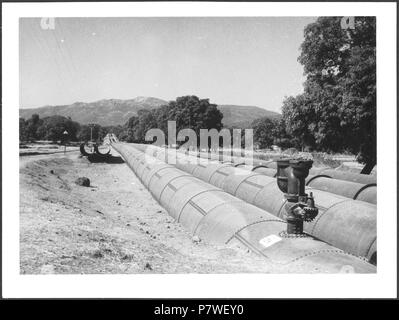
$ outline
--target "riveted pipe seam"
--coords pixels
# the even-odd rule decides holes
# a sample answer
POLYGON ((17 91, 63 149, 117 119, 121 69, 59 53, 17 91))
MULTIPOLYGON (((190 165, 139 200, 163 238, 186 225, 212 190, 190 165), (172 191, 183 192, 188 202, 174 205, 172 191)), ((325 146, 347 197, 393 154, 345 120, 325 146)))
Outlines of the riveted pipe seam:
MULTIPOLYGON (((370 183, 363 185, 359 182, 354 182, 349 179, 345 180, 336 178, 336 179, 330 175, 324 174, 320 174, 327 170, 331 170, 330 168, 324 168, 319 171, 317 175, 311 176, 307 181, 306 185, 311 187, 314 189, 329 192, 343 196, 354 200, 358 200, 376 204, 376 188, 371 191, 367 190, 368 188, 376 187, 376 183, 370 183), (330 178, 337 183, 344 185, 342 188, 329 188, 325 185, 322 185, 319 187, 312 185, 312 181, 313 181, 319 178, 330 178), (369 192, 368 196, 363 196, 362 192, 369 192), (345 183, 347 184, 345 187, 345 183), (357 191, 353 189, 357 189, 357 191)), ((265 165, 259 165, 252 168, 252 172, 257 172, 256 169, 264 167, 273 170, 265 165)), ((271 172, 265 175, 276 177, 277 173, 276 171, 272 176, 271 172)), ((366 174, 359 176, 363 179, 368 179, 366 174)), ((245 164, 241 162, 234 165, 238 167, 245 164)), ((360 174, 356 174, 350 173, 353 175, 357 176, 360 174)), ((245 166, 241 169, 245 170, 245 166)), ((337 170, 333 170, 335 172, 337 170)))
POLYGON ((323 217, 326 213, 327 214, 329 209, 332 209, 336 206, 345 202, 352 201, 350 200, 344 200, 340 202, 338 202, 334 204, 326 210, 322 212, 319 213, 314 220, 312 226, 311 233, 314 233, 318 223, 323 217))
MULTIPOLYGON (((355 174, 357 173, 338 171, 331 168, 323 168, 317 171, 317 175, 323 174, 334 179, 345 181, 360 183, 365 184, 376 183, 376 179, 375 175, 355 174)), ((252 159, 256 162, 262 163, 260 165, 272 169, 276 169, 276 165, 275 161, 268 161, 257 159, 252 159)), ((236 161, 240 157, 232 157, 234 164, 236 161)), ((198 157, 202 156, 202 152, 198 152, 198 157)), ((241 165, 243 164, 242 160, 236 165, 241 165)))
MULTIPOLYGON (((182 177, 190 177, 187 175, 185 176, 179 176, 174 178, 166 184, 164 188, 162 190, 160 194, 160 197, 161 199, 164 192, 164 190, 168 187, 172 189, 172 190, 176 192, 178 189, 177 187, 173 186, 172 182, 175 180, 176 180, 182 177)), ((187 182, 187 184, 189 183, 191 182, 187 182)))
MULTIPOLYGON (((211 190, 207 190, 201 191, 202 192, 196 194, 189 198, 185 204, 181 209, 179 212, 179 214, 177 220, 179 223, 182 212, 187 204, 195 197, 202 194, 209 192, 215 191, 219 191, 219 189, 209 189, 211 190)), ((223 205, 225 204, 223 203, 222 203, 223 205)), ((204 217, 206 215, 205 213, 204 217)))
MULTIPOLYGON (((214 210, 221 206, 225 205, 225 203, 220 203, 211 208, 208 212, 203 215, 204 217, 212 212, 212 210, 214 210)), ((233 200, 227 203, 232 204, 237 203, 241 203, 239 199, 235 200, 233 200)), ((271 219, 263 219, 258 222, 263 222, 274 221, 271 219)), ((197 234, 197 230, 200 224, 199 222, 196 227, 194 231, 194 234, 197 234)), ((234 232, 233 233, 233 237, 235 233, 239 231, 238 230, 234 232)), ((249 225, 242 227, 244 228, 248 226, 249 225)), ((227 244, 228 242, 229 241, 224 242, 227 244)), ((283 222, 282 220, 281 222, 283 222)))
POLYGON ((306 182, 306 186, 307 186, 314 180, 321 177, 328 178, 332 178, 331 176, 322 174, 317 174, 319 175, 309 176, 306 182))
MULTIPOLYGON (((306 228, 310 234, 315 235, 318 227, 319 222, 322 221, 325 215, 329 215, 330 212, 334 210, 334 207, 345 201, 350 201, 349 199, 341 198, 336 197, 336 203, 332 206, 328 208, 323 206, 318 206, 322 211, 319 215, 315 223, 314 224, 310 224, 309 228, 306 228)), ((237 196, 237 191, 239 187, 247 180, 253 177, 253 175, 247 175, 249 176, 240 179, 244 181, 239 182, 238 187, 235 188, 233 192, 229 191, 233 195, 237 196)), ((278 217, 282 217, 284 213, 283 210, 285 201, 283 202, 276 208, 276 214, 278 217)), ((349 252, 353 252, 357 255, 370 255, 363 250, 359 251, 355 248, 348 248, 351 249, 349 252)), ((253 201, 250 201, 250 203, 254 204, 263 209, 266 209, 259 203, 257 203, 256 199, 261 191, 263 189, 259 189, 253 201)), ((270 182, 263 186, 264 189, 268 185, 273 184, 270 182)), ((318 233, 316 237, 323 239, 318 233)), ((226 187, 222 187, 225 191, 226 191, 226 187)), ((334 245, 334 243, 328 242, 334 245)), ((271 209, 269 207, 267 210, 271 209)), ((270 211, 273 213, 275 211, 270 211)), ((371 240, 374 241, 375 239, 371 240)), ((210 181, 205 181, 208 182, 210 181)), ((243 199, 246 200, 248 199, 243 199)))
MULTIPOLYGON (((240 226, 238 225, 232 229, 229 227, 231 229, 219 229, 224 226, 226 220, 227 221, 231 219, 232 218, 227 218, 231 215, 230 214, 226 215, 227 212, 223 209, 226 208, 222 206, 223 210, 223 214, 219 219, 215 220, 214 219, 219 216, 220 211, 216 210, 215 209, 208 213, 202 220, 207 220, 207 226, 205 223, 206 221, 203 223, 204 225, 199 224, 198 227, 201 226, 202 228, 203 229, 198 231, 203 233, 202 234, 206 236, 207 235, 203 232, 208 232, 206 228, 210 226, 212 226, 212 228, 208 230, 214 231, 213 232, 214 236, 216 231, 217 232, 224 230, 225 235, 222 235, 222 238, 219 237, 221 236, 213 237, 215 240, 220 239, 218 240, 224 239, 224 241, 227 241, 231 236, 233 230, 236 231, 239 229, 243 229, 242 227, 238 228, 240 226), (209 225, 210 222, 214 223, 211 221, 220 221, 215 225, 209 225), (225 237, 230 233, 230 237, 226 238, 225 237), (215 210, 215 214, 214 213, 215 210)), ((236 215, 239 214, 245 213, 245 209, 242 209, 246 206, 242 207, 243 203, 241 200, 242 206, 241 204, 241 209, 235 213, 234 214, 238 217, 240 217, 236 215)), ((184 207, 187 202, 187 197, 185 197, 183 202, 181 203, 184 207)), ((189 199, 195 198, 195 196, 190 196, 189 199)), ((193 183, 193 186, 195 186, 195 183, 193 183)), ((246 227, 248 228, 243 228, 246 229, 251 227, 246 227)), ((292 253, 287 252, 291 255, 292 253)), ((173 200, 173 197, 170 199, 173 200)), ((176 212, 173 214, 176 215, 176 212)), ((271 232, 273 231, 269 231, 267 232, 271 232)), ((283 259, 287 259, 289 258, 285 258, 283 259)), ((274 252, 273 249, 272 252, 274 252)), ((248 224, 249 220, 247 223, 248 224)))
MULTIPOLYGON (((260 250, 257 248, 252 244, 244 238, 238 234, 235 234, 231 237, 236 239, 239 241, 244 245, 249 248, 254 252, 255 252, 269 260, 270 260, 270 258, 260 250)), ((229 243, 232 241, 230 240, 227 242, 229 243)))
POLYGON ((363 186, 360 190, 358 190, 353 199, 355 200, 360 196, 363 191, 371 187, 375 187, 378 185, 375 183, 370 183, 372 184, 367 184, 363 186))
MULTIPOLYGON (((251 223, 247 225, 242 227, 242 228, 237 230, 236 233, 238 233, 253 225, 265 222, 276 222, 284 224, 286 224, 286 222, 282 220, 278 219, 268 219, 266 220, 258 220, 251 223)), ((226 244, 230 242, 235 235, 234 233, 231 238, 227 240, 226 244)))

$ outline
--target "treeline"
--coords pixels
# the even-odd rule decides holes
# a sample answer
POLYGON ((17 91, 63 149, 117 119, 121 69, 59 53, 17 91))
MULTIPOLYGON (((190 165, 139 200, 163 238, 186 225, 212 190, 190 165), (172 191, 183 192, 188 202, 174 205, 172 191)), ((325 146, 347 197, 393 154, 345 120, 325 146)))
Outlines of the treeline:
POLYGON ((113 133, 122 141, 140 143, 145 143, 145 136, 147 131, 154 128, 160 128, 165 134, 166 140, 168 131, 167 122, 171 120, 176 121, 176 133, 185 128, 191 128, 199 135, 199 129, 210 129, 214 128, 218 130, 222 129, 222 120, 223 116, 215 104, 211 104, 208 99, 200 99, 195 96, 184 96, 156 109, 146 110, 139 110, 137 116, 132 116, 124 125, 114 126, 102 126, 98 124, 94 124, 82 125, 75 121, 69 118, 57 115, 48 117, 42 119, 36 114, 27 120, 20 118, 20 141, 50 140, 55 142, 68 140, 69 141, 102 141, 107 133, 113 133), (68 134, 64 134, 65 130, 68 134))
POLYGON ((19 138, 20 142, 31 142, 39 140, 46 140, 55 142, 76 141, 88 141, 92 139, 94 141, 101 142, 107 133, 115 130, 113 126, 104 127, 97 124, 92 124, 82 125, 75 121, 67 117, 57 115, 46 117, 42 119, 37 114, 33 114, 31 118, 26 120, 22 118, 19 119, 19 138))
POLYGON ((145 143, 145 136, 147 131, 153 128, 157 128, 163 130, 166 140, 168 132, 167 122, 172 120, 176 121, 176 133, 182 129, 187 128, 193 129, 198 137, 200 129, 210 129, 214 128, 219 130, 223 127, 222 122, 223 114, 217 109, 217 105, 209 103, 209 99, 200 99, 194 96, 177 97, 175 101, 170 101, 168 104, 155 109, 147 110, 139 110, 137 115, 130 118, 122 128, 122 130, 117 130, 121 128, 116 128, 117 132, 113 132, 120 140, 130 142, 145 143))
POLYGON ((285 122, 284 118, 274 118, 262 117, 264 118, 257 119, 252 122, 251 126, 253 129, 254 143, 258 148, 263 149, 269 148, 274 145, 276 145, 281 148, 284 149, 292 147, 301 147, 297 144, 296 144, 292 136, 287 133, 285 122))
POLYGON ((21 142, 41 140, 59 141, 63 141, 67 139, 73 141, 78 141, 77 136, 80 129, 80 124, 68 118, 61 116, 57 115, 48 117, 41 119, 38 114, 33 114, 31 118, 27 120, 23 118, 19 118, 19 139, 21 142), (63 134, 66 130, 69 134, 63 134))
MULTIPOLYGON (((376 163, 376 52, 375 17, 355 17, 354 29, 342 29, 341 24, 341 17, 322 17, 304 29, 304 41, 301 46, 301 53, 298 60, 304 67, 305 80, 303 93, 294 97, 288 97, 284 100, 282 108, 282 117, 276 119, 262 118, 254 121, 252 125, 254 132, 254 142, 261 148, 267 148, 273 145, 277 145, 283 148, 295 147, 299 150, 329 152, 350 152, 358 155, 358 161, 366 164, 363 173, 369 173, 376 163)), ((63 132, 67 131, 69 141, 89 141, 91 129, 93 140, 100 140, 108 133, 114 133, 121 141, 144 143, 146 133, 149 129, 158 128, 162 130, 167 140, 167 122, 175 119, 177 132, 184 128, 192 128, 199 137, 199 129, 221 129, 223 116, 215 104, 211 104, 208 99, 200 99, 195 96, 183 96, 158 108, 140 111, 121 126, 104 127, 97 125, 82 125, 68 118, 57 116, 41 119, 36 114, 29 120, 20 119, 20 141, 27 141, 40 139, 58 141, 65 139, 63 132)))
POLYGON ((282 120, 278 122, 272 122, 266 119, 257 122, 254 127, 256 132, 255 137, 262 145, 268 145, 273 141, 278 144, 278 139, 282 139, 282 143, 289 141, 294 147, 326 152, 350 152, 358 155, 358 161, 366 164, 363 173, 369 173, 376 163, 376 17, 354 17, 354 27, 345 29, 341 25, 342 17, 322 17, 307 26, 304 31, 304 41, 301 46, 301 53, 298 60, 304 67, 305 80, 303 93, 294 97, 287 97, 283 103, 282 110, 282 120), (271 137, 266 132, 272 132, 271 137))

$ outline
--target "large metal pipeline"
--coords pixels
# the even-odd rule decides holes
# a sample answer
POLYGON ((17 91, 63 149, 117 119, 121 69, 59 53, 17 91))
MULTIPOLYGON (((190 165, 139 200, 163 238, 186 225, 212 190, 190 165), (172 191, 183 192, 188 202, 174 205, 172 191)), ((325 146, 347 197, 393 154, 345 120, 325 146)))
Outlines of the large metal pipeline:
MULTIPOLYGON (((328 168, 312 168, 310 171, 311 175, 307 180, 307 185, 311 188, 343 196, 355 200, 365 201, 373 204, 377 204, 377 190, 376 183, 368 183, 366 184, 337 178, 333 178, 333 176, 340 176, 340 174, 335 174, 336 170, 328 168)), ((276 177, 277 171, 276 166, 276 162, 256 159, 253 159, 253 164, 251 165, 246 164, 244 158, 234 157, 230 157, 231 162, 235 167, 263 174, 270 177, 276 177)), ((208 159, 208 157, 213 160, 222 159, 220 154, 199 152, 198 155, 201 158, 208 159)), ((362 181, 375 180, 375 176, 371 179, 364 175, 350 173, 350 177, 354 180, 362 181), (359 179, 358 175, 362 176, 359 179)))
POLYGON ((308 177, 306 185, 312 188, 329 192, 356 200, 359 200, 375 204, 377 203, 377 187, 375 183, 365 184, 358 183, 330 178, 330 177, 323 175, 317 175, 308 177))
POLYGON ((179 222, 191 233, 210 243, 217 244, 227 244, 247 248, 259 254, 275 264, 283 267, 287 266, 299 271, 311 267, 318 272, 336 273, 347 269, 349 265, 356 273, 376 273, 376 267, 363 260, 310 237, 297 239, 280 237, 279 233, 286 229, 286 223, 270 213, 237 198, 212 185, 140 151, 131 145, 120 143, 113 143, 112 147, 121 155, 132 170, 149 190, 156 200, 179 222))
MULTIPOLYGON (((310 172, 316 174, 308 177, 307 184, 311 188, 343 196, 355 200, 365 201, 373 204, 377 204, 377 188, 375 183, 365 184, 331 178, 331 175, 318 174, 330 168, 312 168, 310 172)), ((243 158, 235 157, 230 157, 231 162, 227 161, 223 163, 232 163, 235 167, 263 174, 270 177, 276 177, 277 171, 274 167, 277 163, 263 160, 253 160, 256 162, 252 165, 245 164, 245 160, 243 158)), ((203 159, 219 160, 223 158, 216 153, 206 153, 202 152, 198 153, 194 153, 190 152, 189 155, 196 156, 203 159)))
MULTIPOLYGON (((334 179, 348 181, 367 185, 368 184, 376 184, 377 180, 377 175, 369 175, 338 170, 326 167, 327 168, 312 168, 310 172, 313 175, 320 175, 327 176, 334 179)), ((254 166, 263 166, 268 168, 277 170, 277 165, 275 161, 258 159, 254 158, 252 161, 254 166)), ((198 157, 206 158, 214 160, 218 159, 220 160, 224 159, 223 154, 202 152, 198 152, 198 157)), ((236 156, 232 156, 227 158, 235 164, 244 164, 246 158, 236 156)))
MULTIPOLYGON (((320 212, 316 219, 312 222, 305 224, 305 231, 309 234, 349 253, 367 258, 371 263, 376 263, 376 206, 362 201, 356 201, 337 195, 314 189, 311 189, 316 199, 320 212)), ((283 209, 285 202, 275 179, 256 172, 251 172, 233 166, 227 163, 221 164, 217 161, 212 161, 178 153, 174 153, 176 158, 176 167, 191 174, 200 179, 222 189, 230 194, 269 212, 283 219, 283 209)), ((168 152, 160 149, 146 146, 136 146, 142 150, 148 149, 155 156, 167 160, 168 152)))
POLYGON ((354 173, 346 171, 342 171, 329 168, 318 171, 318 174, 321 175, 329 176, 330 178, 347 181, 363 184, 376 184, 377 180, 377 176, 375 175, 369 175, 357 173, 354 173))

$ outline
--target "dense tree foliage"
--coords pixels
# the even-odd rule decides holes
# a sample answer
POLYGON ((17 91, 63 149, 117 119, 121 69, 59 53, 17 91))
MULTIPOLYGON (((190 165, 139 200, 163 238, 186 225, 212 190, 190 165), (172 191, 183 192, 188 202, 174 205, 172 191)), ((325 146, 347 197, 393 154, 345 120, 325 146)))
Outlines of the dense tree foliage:
POLYGON ((80 124, 71 120, 72 119, 61 116, 56 115, 54 116, 46 117, 42 119, 41 125, 37 128, 36 135, 38 139, 54 141, 64 141, 68 140, 73 141, 77 141, 77 134, 80 128, 80 124), (64 134, 65 131, 68 134, 64 134))
POLYGON ((19 118, 19 140, 22 141, 27 141, 31 140, 29 134, 27 127, 27 120, 26 122, 24 118, 19 118))
POLYGON ((77 141, 77 134, 80 128, 79 123, 75 122, 68 118, 58 115, 47 117, 40 119, 38 115, 34 114, 30 119, 26 120, 22 118, 19 119, 19 137, 20 141, 32 141, 39 140, 62 141, 66 140, 77 141), (63 134, 66 130, 69 134, 63 134))
POLYGON ((103 127, 98 124, 88 124, 86 125, 81 125, 80 129, 78 133, 77 138, 79 141, 102 141, 102 140, 108 132, 110 130, 107 128, 103 127))
POLYGON ((254 132, 254 143, 258 144, 260 148, 265 149, 263 148, 268 148, 274 144, 274 138, 276 135, 276 130, 278 125, 278 121, 274 119, 266 118, 262 118, 255 120, 252 124, 254 132))
POLYGON ((273 145, 277 145, 283 148, 287 148, 295 145, 295 139, 286 132, 286 124, 283 118, 274 118, 264 117, 253 121, 251 126, 254 131, 254 143, 258 145, 262 149, 269 148, 273 145))
MULTIPOLYGON (((117 126, 107 126, 103 127, 105 134, 110 133, 114 134, 118 137, 121 136, 124 131, 124 126, 120 125, 115 125, 117 126)), ((106 136, 104 136, 100 138, 104 138, 106 136)), ((125 140, 124 138, 123 140, 125 140)))
POLYGON ((176 120, 177 131, 178 131, 184 128, 192 128, 198 135, 200 130, 201 129, 213 129, 220 130, 222 127, 222 122, 223 114, 217 109, 217 105, 209 103, 209 99, 200 99, 195 96, 184 96, 176 99, 176 101, 171 101, 168 106, 164 111, 171 116, 169 120, 176 120))
POLYGON ((26 120, 22 118, 19 119, 19 140, 22 142, 28 142, 38 140, 49 140, 55 142, 62 141, 60 142, 69 141, 88 141, 92 140, 98 142, 102 141, 107 133, 113 133, 118 136, 122 136, 124 131, 124 126, 108 126, 104 127, 97 124, 89 124, 81 125, 77 122, 73 121, 69 118, 57 115, 40 119, 38 115, 34 114, 30 119, 26 120), (63 134, 66 130, 69 134, 63 134))
POLYGON ((195 96, 184 96, 176 98, 176 101, 172 101, 168 104, 156 109, 148 110, 139 110, 138 115, 130 118, 124 126, 125 130, 119 134, 118 138, 131 142, 145 142, 145 135, 148 130, 154 128, 160 128, 165 134, 165 138, 167 138, 168 130, 167 121, 176 121, 176 133, 185 128, 190 128, 194 130, 198 137, 200 129, 213 129, 220 130, 222 127, 222 121, 223 116, 215 104, 211 104, 208 99, 200 99, 195 96))
POLYGON ((35 114, 33 114, 30 119, 26 120, 22 118, 19 119, 19 139, 22 141, 33 141, 38 139, 37 129, 42 125, 43 121, 39 117, 39 115, 35 114))
POLYGON ((358 154, 358 160, 366 164, 369 172, 376 162, 376 40, 375 29, 376 25, 374 17, 356 17, 354 29, 342 29, 341 24, 341 17, 323 17, 306 27, 304 33, 305 39, 301 46, 301 54, 298 60, 303 65, 306 78, 304 86, 304 93, 295 97, 289 97, 284 101, 282 111, 288 133, 297 138, 296 142, 302 147, 307 147, 322 151, 348 151, 358 154))
MULTIPOLYGON (((307 26, 304 31, 304 40, 301 46, 301 53, 298 60, 303 66, 306 79, 303 93, 294 97, 288 97, 284 100, 282 108, 282 118, 276 119, 262 118, 253 122, 255 143, 264 148, 276 144, 284 148, 293 146, 299 149, 333 152, 342 152, 347 151, 357 154, 359 162, 366 163, 364 173, 369 172, 376 162, 376 25, 375 17, 356 17, 353 29, 343 29, 341 25, 341 17, 322 17, 307 26)), ((139 111, 137 115, 130 118, 124 126, 108 127, 104 128, 93 124, 93 140, 101 140, 108 131, 117 135, 119 139, 131 142, 145 142, 145 135, 149 129, 158 128, 162 130, 167 138, 168 130, 167 125, 169 120, 176 120, 176 133, 185 128, 192 128, 199 137, 199 129, 221 129, 223 116, 215 104, 211 104, 208 99, 200 99, 195 96, 183 96, 159 108, 139 111)), ((70 139, 90 140, 90 125, 81 125, 64 117, 57 116, 40 119, 38 115, 33 115, 29 120, 20 119, 20 140, 25 141, 40 139, 55 140, 63 140, 62 132, 67 129, 70 139)))

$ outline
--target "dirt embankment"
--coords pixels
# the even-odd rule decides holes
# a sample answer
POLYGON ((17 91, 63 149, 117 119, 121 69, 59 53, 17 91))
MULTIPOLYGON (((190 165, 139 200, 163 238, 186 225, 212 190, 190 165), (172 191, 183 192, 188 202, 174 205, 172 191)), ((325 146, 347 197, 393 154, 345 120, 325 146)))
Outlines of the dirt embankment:
POLYGON ((252 254, 235 248, 212 246, 201 241, 197 242, 177 223, 168 214, 151 196, 146 189, 124 163, 117 164, 90 163, 84 158, 80 158, 76 152, 64 155, 25 156, 20 163, 20 270, 22 274, 55 273, 213 273, 284 272, 288 270, 276 269, 265 260, 252 254), (78 186, 73 182, 80 176, 88 177, 91 181, 91 187, 78 186))

